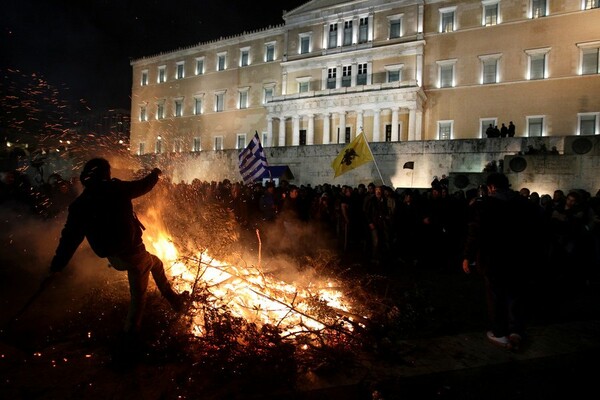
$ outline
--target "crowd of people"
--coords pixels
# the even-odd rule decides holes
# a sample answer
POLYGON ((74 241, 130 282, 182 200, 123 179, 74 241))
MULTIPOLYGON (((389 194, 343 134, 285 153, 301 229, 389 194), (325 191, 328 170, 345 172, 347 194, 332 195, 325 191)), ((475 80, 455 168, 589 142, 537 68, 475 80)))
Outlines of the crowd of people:
POLYGON ((487 138, 506 137, 514 137, 516 132, 516 127, 512 121, 510 121, 508 126, 505 125, 505 123, 502 123, 500 128, 496 125, 489 124, 488 128, 487 128, 485 133, 487 138))
MULTIPOLYGON (((232 213, 240 230, 253 231, 258 228, 265 232, 265 238, 274 248, 286 241, 285 249, 306 247, 306 239, 317 232, 334 240, 334 244, 340 252, 358 252, 367 266, 390 270, 404 264, 419 265, 425 268, 454 268, 461 265, 472 205, 487 194, 485 186, 468 190, 449 191, 448 178, 444 175, 440 180, 435 177, 428 189, 403 189, 371 183, 353 186, 328 184, 315 185, 296 185, 284 180, 277 186, 271 182, 247 184, 227 180, 207 182, 196 179, 189 183, 176 183, 163 179, 174 193, 182 193, 180 197, 195 198, 199 204, 206 202, 216 203, 232 213), (270 229, 276 233, 269 235, 270 229)), ((529 250, 537 255, 539 263, 552 267, 549 271, 561 271, 560 266, 567 264, 578 270, 568 276, 586 281, 597 275, 600 268, 600 190, 595 195, 583 190, 573 190, 566 193, 558 188, 552 195, 531 192, 526 188, 520 188, 519 194, 527 199, 536 218, 536 230, 528 235, 529 250)), ((0 205, 17 204, 44 218, 54 218, 64 212, 80 190, 76 181, 67 181, 56 175, 51 176, 43 187, 34 188, 23 177, 15 173, 10 178, 6 174, 0 186, 0 205)), ((508 233, 496 246, 509 250, 515 238, 508 233)))
MULTIPOLYGON (((584 190, 554 191, 552 195, 532 192, 526 186, 514 191, 504 174, 491 171, 486 185, 464 191, 449 192, 448 177, 435 178, 428 189, 402 189, 374 183, 351 185, 296 185, 284 180, 277 186, 273 182, 246 184, 227 180, 207 182, 196 179, 190 183, 175 183, 167 178, 161 179, 162 192, 179 209, 209 206, 221 210, 215 218, 228 218, 242 235, 260 231, 265 246, 271 253, 306 254, 319 247, 327 247, 362 265, 365 271, 393 275, 398 269, 406 267, 442 271, 464 270, 467 274, 477 270, 483 276, 486 287, 490 324, 487 337, 493 344, 516 349, 524 336, 523 295, 534 284, 550 293, 568 294, 570 290, 579 290, 600 278, 600 190, 594 195, 584 190)), ((3 175, 0 190, 0 207, 27 210, 45 220, 67 216, 67 210, 82 190, 78 181, 68 181, 55 174, 42 186, 33 188, 23 176, 13 173, 3 175)))

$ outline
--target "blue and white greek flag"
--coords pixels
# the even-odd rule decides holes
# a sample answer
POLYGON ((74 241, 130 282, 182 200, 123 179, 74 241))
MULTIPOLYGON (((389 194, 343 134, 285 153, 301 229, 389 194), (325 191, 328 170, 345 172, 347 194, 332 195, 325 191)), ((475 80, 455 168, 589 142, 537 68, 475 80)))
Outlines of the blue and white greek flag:
POLYGON ((268 163, 257 132, 256 131, 254 136, 245 149, 239 153, 239 170, 243 180, 244 184, 252 182, 262 177, 267 171, 268 163))

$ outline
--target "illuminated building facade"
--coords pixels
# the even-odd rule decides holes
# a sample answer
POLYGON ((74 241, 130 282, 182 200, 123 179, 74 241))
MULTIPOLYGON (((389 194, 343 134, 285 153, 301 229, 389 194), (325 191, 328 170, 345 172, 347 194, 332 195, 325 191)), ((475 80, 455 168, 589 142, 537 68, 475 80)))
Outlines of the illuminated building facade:
POLYGON ((362 130, 370 142, 391 142, 485 138, 487 126, 515 123, 515 137, 594 135, 600 134, 600 10, 597 0, 458 0, 454 1, 380 0, 351 1, 313 0, 283 14, 284 24, 131 61, 133 76, 131 122, 131 152, 139 154, 236 149, 244 148, 256 130, 265 147, 306 146, 349 142, 362 130))

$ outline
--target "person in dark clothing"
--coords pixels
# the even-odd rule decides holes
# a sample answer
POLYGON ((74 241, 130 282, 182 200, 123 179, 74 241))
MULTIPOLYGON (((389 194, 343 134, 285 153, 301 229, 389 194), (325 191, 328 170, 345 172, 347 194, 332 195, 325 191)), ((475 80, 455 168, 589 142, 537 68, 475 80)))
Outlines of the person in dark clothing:
POLYGON ((514 121, 510 121, 508 127, 508 132, 507 130, 508 137, 514 137, 515 135, 515 130, 516 128, 513 122, 514 121))
POLYGON ((500 131, 500 130, 497 125, 495 125, 493 131, 493 137, 496 138, 500 137, 501 132, 500 131))
POLYGON ((535 262, 535 253, 530 251, 530 247, 535 246, 528 238, 532 235, 537 225, 535 218, 536 214, 529 201, 510 189, 507 177, 500 173, 491 173, 487 179, 488 196, 481 197, 471 206, 467 237, 465 241, 463 264, 464 273, 470 274, 473 262, 483 276, 486 288, 490 329, 486 334, 492 344, 511 349, 517 349, 524 335, 525 326, 523 301, 529 279, 529 275, 535 262), (506 238, 511 238, 509 246, 504 245, 506 238))
POLYGON ((127 271, 131 297, 129 310, 124 329, 127 334, 139 334, 147 292, 150 273, 159 290, 176 312, 182 312, 189 297, 189 293, 178 294, 174 291, 165 273, 162 260, 147 251, 142 239, 143 226, 137 218, 133 209, 132 200, 149 192, 157 184, 161 171, 156 167, 151 173, 141 179, 133 181, 123 181, 111 178, 110 163, 102 158, 93 158, 86 163, 80 176, 84 190, 69 206, 67 219, 61 234, 60 241, 50 265, 50 278, 65 268, 79 246, 85 238, 97 256, 108 259, 112 267, 120 271, 127 271))
POLYGON ((503 138, 508 136, 508 129, 504 123, 502 123, 500 130, 500 136, 503 137, 503 138))
POLYGON ((302 201, 299 197, 300 192, 298 187, 294 185, 291 185, 287 194, 284 198, 282 203, 281 210, 276 217, 282 221, 284 235, 288 242, 288 247, 293 244, 296 245, 300 244, 303 230, 302 228, 306 220, 303 220, 302 201))
POLYGON ((370 233, 371 237, 371 262, 375 264, 379 264, 386 259, 389 254, 390 248, 390 243, 389 239, 390 235, 390 213, 387 201, 383 194, 384 190, 382 186, 376 186, 374 190, 374 195, 367 201, 365 209, 365 215, 370 233))

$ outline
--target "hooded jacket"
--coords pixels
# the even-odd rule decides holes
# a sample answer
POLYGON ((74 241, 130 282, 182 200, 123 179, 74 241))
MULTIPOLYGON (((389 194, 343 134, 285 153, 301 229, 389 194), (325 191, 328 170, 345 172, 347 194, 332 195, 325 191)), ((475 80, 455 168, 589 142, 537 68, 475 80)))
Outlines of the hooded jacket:
POLYGON ((56 272, 63 270, 85 237, 92 249, 99 257, 106 257, 133 254, 144 250, 142 238, 143 227, 137 218, 133 210, 132 199, 139 197, 149 192, 158 183, 159 171, 155 170, 143 178, 133 181, 122 181, 118 179, 104 180, 88 184, 81 195, 77 197, 69 207, 68 218, 62 231, 58 247, 51 263, 51 270, 56 272))

